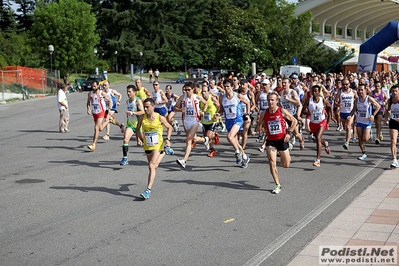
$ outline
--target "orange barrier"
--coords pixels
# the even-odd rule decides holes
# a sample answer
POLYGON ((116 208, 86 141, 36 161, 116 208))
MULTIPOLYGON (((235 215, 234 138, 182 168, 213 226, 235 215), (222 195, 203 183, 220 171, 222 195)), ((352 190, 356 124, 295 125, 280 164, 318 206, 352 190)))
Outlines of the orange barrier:
POLYGON ((47 86, 47 74, 46 70, 42 69, 38 69, 19 66, 8 66, 2 71, 4 71, 2 75, 0 75, 0 82, 4 82, 4 84, 23 83, 24 86, 41 90, 44 86, 45 89, 47 86))

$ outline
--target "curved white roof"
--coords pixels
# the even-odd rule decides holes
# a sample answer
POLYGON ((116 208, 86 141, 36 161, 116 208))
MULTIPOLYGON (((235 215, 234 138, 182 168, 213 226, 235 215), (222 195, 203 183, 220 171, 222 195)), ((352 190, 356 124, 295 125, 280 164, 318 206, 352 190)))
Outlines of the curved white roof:
POLYGON ((296 16, 308 11, 312 12, 313 20, 320 25, 320 36, 326 36, 324 29, 326 25, 331 26, 332 30, 331 37, 341 37, 344 39, 351 39, 365 41, 366 39, 366 33, 368 33, 368 38, 372 36, 386 25, 393 20, 399 20, 399 0, 308 0, 297 4, 295 12, 296 16), (342 36, 337 36, 337 28, 342 28, 342 36), (347 29, 352 29, 352 36, 348 36, 347 29), (361 33, 360 39, 355 33, 360 29, 361 33))

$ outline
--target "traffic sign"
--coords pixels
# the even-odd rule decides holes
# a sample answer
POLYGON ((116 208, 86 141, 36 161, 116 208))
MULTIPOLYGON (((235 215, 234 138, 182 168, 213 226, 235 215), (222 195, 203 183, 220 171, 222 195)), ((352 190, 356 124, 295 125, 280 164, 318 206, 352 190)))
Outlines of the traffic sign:
POLYGON ((294 57, 292 59, 292 64, 294 64, 294 65, 298 63, 298 58, 294 57))

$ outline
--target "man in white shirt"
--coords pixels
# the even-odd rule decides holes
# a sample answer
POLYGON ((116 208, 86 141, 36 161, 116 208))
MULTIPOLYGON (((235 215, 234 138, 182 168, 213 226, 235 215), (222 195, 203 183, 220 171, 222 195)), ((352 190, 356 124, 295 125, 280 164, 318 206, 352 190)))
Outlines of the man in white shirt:
POLYGON ((57 99, 58 109, 60 113, 59 126, 59 130, 61 133, 65 133, 71 131, 68 129, 69 119, 69 114, 68 103, 66 93, 68 86, 67 84, 63 84, 60 90, 58 90, 57 99))

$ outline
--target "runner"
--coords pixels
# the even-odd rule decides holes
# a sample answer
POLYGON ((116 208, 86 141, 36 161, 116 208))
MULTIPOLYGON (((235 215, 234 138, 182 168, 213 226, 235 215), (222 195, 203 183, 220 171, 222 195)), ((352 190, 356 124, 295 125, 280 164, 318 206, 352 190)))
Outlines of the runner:
POLYGON ((332 119, 335 123, 336 121, 332 114, 332 108, 329 102, 324 98, 320 94, 322 88, 318 85, 313 85, 311 89, 312 95, 311 97, 306 99, 303 106, 304 110, 308 110, 310 118, 309 128, 311 133, 315 136, 316 141, 317 145, 317 159, 313 162, 313 166, 320 167, 321 149, 323 145, 327 154, 330 154, 331 150, 330 149, 327 141, 323 140, 323 135, 324 131, 328 129, 329 119, 332 119))
POLYGON ((128 159, 129 142, 134 133, 138 134, 137 133, 137 126, 139 118, 144 114, 144 109, 142 101, 137 96, 136 98, 136 93, 139 89, 134 85, 127 85, 127 92, 128 100, 126 100, 127 109, 126 116, 127 117, 126 128, 124 134, 123 143, 122 147, 123 157, 119 165, 125 165, 129 164, 128 159))
POLYGON ((185 138, 186 146, 185 153, 183 159, 177 159, 176 162, 179 165, 184 169, 186 166, 187 161, 191 152, 193 142, 203 142, 207 148, 209 144, 209 137, 202 138, 195 136, 200 124, 200 118, 203 114, 203 112, 200 112, 199 104, 200 102, 204 104, 204 110, 207 110, 208 105, 207 101, 193 92, 194 84, 191 82, 187 82, 184 86, 184 90, 187 92, 178 101, 175 106, 175 110, 180 110, 183 114, 183 123, 186 134, 186 140, 185 138))
POLYGON ((367 155, 365 147, 365 143, 370 139, 370 133, 372 125, 374 118, 377 114, 380 108, 380 106, 373 97, 367 95, 367 90, 366 85, 361 83, 357 88, 358 93, 358 97, 355 101, 354 107, 350 114, 351 118, 356 111, 356 128, 358 136, 358 143, 363 155, 357 158, 360 160, 367 160, 367 155))
MULTIPOLYGON (((374 84, 374 89, 371 94, 373 98, 377 101, 380 106, 380 109, 374 119, 375 127, 376 127, 375 144, 379 145, 381 140, 383 140, 382 127, 381 122, 382 124, 383 115, 385 111, 385 107, 388 100, 388 96, 382 89, 381 82, 377 80, 374 84)), ((369 79, 372 80, 374 79, 369 79)))
POLYGON ((260 119, 263 121, 263 126, 266 132, 266 150, 269 163, 270 172, 275 182, 275 189, 271 192, 274 194, 280 193, 281 189, 281 185, 279 179, 277 165, 277 152, 279 153, 282 166, 285 168, 289 167, 291 160, 288 144, 294 129, 297 125, 297 120, 286 110, 278 106, 279 96, 278 92, 272 92, 268 94, 268 109, 262 112, 260 119), (286 120, 291 121, 291 125, 288 129, 286 120))
POLYGON ((172 126, 167 122, 166 118, 160 115, 154 111, 155 107, 155 101, 150 98, 145 99, 143 104, 145 112, 142 119, 139 120, 137 126, 137 131, 144 144, 144 149, 147 158, 149 169, 147 188, 141 193, 141 197, 145 200, 149 198, 151 194, 152 187, 156 176, 156 170, 164 157, 165 156, 163 134, 163 125, 167 130, 167 135, 165 143, 168 146, 170 146, 170 139, 172 132, 172 126), (140 131, 141 127, 143 132, 140 131))
MULTIPOLYGON (((108 80, 103 83, 103 87, 105 92, 112 101, 112 106, 109 106, 108 102, 104 102, 106 103, 106 119, 110 119, 110 123, 114 124, 120 128, 122 134, 124 134, 125 127, 126 126, 122 123, 117 122, 114 116, 114 113, 117 113, 117 106, 119 106, 122 99, 122 95, 117 91, 113 89, 110 88, 110 84, 108 80), (116 100, 116 97, 118 97, 118 100, 116 100)), ((110 130, 110 124, 108 123, 106 127, 106 133, 102 138, 105 140, 109 140, 110 130)))
POLYGON ((388 101, 387 107, 385 113, 385 123, 387 123, 389 117, 389 124, 390 142, 391 152, 393 159, 393 161, 390 166, 392 168, 398 168, 399 166, 397 158, 397 146, 396 148, 399 128, 399 85, 395 85, 390 88, 391 97, 388 101))
POLYGON ((237 136, 239 130, 243 127, 244 121, 243 115, 241 107, 241 102, 245 103, 248 111, 250 109, 250 105, 248 101, 241 95, 233 91, 234 81, 231 79, 227 79, 223 82, 225 93, 219 100, 220 101, 219 112, 215 115, 219 116, 224 114, 225 118, 225 122, 228 133, 227 138, 233 147, 235 151, 236 160, 236 164, 241 165, 242 168, 247 168, 250 159, 244 151, 242 147, 239 143, 237 136))
POLYGON ((105 108, 105 103, 104 99, 108 102, 111 107, 112 101, 107 94, 99 89, 99 85, 97 81, 92 81, 92 91, 89 92, 86 104, 87 110, 88 115, 92 114, 94 121, 94 131, 93 140, 92 144, 87 145, 87 148, 92 151, 95 151, 96 147, 96 143, 99 136, 99 132, 103 130, 107 126, 110 121, 109 119, 103 119, 106 117, 105 108))

